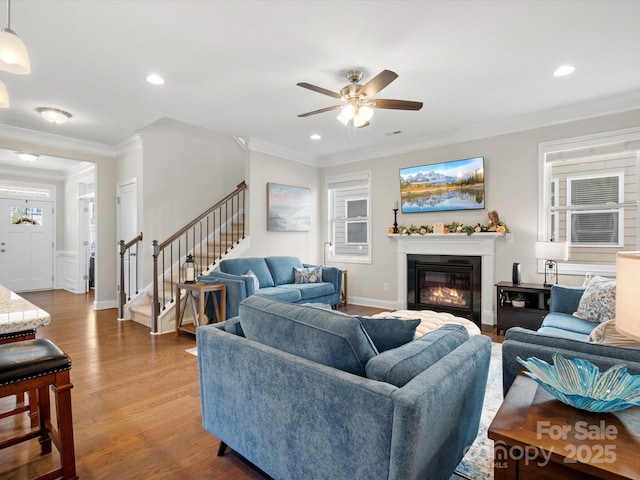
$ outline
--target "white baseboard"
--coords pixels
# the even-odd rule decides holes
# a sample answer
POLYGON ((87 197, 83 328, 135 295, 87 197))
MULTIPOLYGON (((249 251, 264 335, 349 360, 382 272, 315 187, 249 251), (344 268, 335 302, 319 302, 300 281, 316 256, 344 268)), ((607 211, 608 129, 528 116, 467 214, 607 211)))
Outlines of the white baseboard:
POLYGON ((94 302, 93 306, 94 310, 101 310, 113 308, 118 308, 118 304, 116 300, 112 300, 108 301, 103 301, 99 302, 95 301, 94 302))

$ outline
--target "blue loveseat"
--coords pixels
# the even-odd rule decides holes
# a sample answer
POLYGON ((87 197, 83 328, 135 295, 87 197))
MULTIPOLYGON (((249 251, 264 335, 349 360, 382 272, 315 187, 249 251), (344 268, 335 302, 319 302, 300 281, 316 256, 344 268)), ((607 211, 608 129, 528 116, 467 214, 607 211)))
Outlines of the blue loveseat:
MULTIPOLYGON (((228 259, 220 262, 219 269, 210 273, 199 277, 199 281, 206 282, 218 282, 226 284, 226 318, 237 317, 239 304, 246 298, 254 294, 283 302, 298 304, 303 303, 312 303, 336 305, 340 302, 342 287, 342 271, 337 268, 303 264, 297 257, 289 256, 271 256, 228 259), (317 269, 321 274, 313 279, 312 283, 296 283, 295 270, 299 271, 317 269)), ((212 314, 209 318, 214 318, 210 300, 207 305, 207 314, 212 314)))
POLYGON ((536 357, 552 364, 552 353, 557 352, 566 358, 582 358, 596 365, 603 371, 617 364, 625 364, 630 374, 640 374, 640 349, 628 346, 620 346, 592 343, 588 342, 589 335, 599 323, 582 319, 573 315, 577 310, 585 288, 554 285, 551 289, 550 311, 537 331, 516 327, 507 330, 502 350, 503 362, 503 393, 507 392, 522 367, 516 360, 518 356, 524 359, 536 357))
POLYGON ((197 341, 202 415, 204 428, 222 442, 218 455, 223 455, 227 445, 272 477, 281 480, 319 479, 346 480, 381 480, 448 479, 476 436, 482 408, 492 344, 487 336, 469 336, 464 326, 448 325, 403 345, 378 353, 359 319, 336 311, 305 305, 285 304, 254 295, 241 302, 238 318, 197 328, 197 341))

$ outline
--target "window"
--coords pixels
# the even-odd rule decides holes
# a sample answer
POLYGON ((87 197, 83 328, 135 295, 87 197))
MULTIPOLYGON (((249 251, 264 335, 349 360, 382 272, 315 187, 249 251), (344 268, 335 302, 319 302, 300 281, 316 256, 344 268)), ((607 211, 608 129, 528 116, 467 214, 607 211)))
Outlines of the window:
POLYGON ((20 207, 11 207, 11 223, 14 225, 43 225, 43 213, 42 208, 20 207))
MULTIPOLYGON (((552 239, 567 242, 570 246, 569 261, 560 265, 560 272, 567 274, 587 274, 615 275, 616 253, 622 250, 637 250, 639 245, 638 236, 639 229, 638 208, 640 129, 636 128, 618 132, 613 132, 540 145, 540 174, 542 190, 540 194, 538 236, 539 241, 552 239)), ((540 260, 538 271, 543 272, 544 268, 540 260)))
POLYGON ((328 259, 334 261, 360 263, 371 263, 370 226, 370 176, 369 171, 355 174, 330 177, 326 179, 328 198, 328 234, 331 244, 328 259))

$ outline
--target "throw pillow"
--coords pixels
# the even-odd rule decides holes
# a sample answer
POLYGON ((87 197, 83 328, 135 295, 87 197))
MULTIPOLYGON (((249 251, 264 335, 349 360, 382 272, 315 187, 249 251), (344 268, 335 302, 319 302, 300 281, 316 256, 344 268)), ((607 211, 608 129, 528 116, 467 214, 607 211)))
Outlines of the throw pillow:
POLYGON ((322 276, 322 266, 313 266, 315 267, 294 268, 294 278, 296 284, 316 283, 320 283, 323 281, 322 276))
POLYGON ((379 352, 381 352, 395 348, 405 344, 411 341, 415 338, 416 329, 422 320, 414 319, 384 318, 380 317, 376 318, 372 318, 359 316, 358 318, 379 352))
POLYGON ((254 291, 256 291, 260 288, 260 284, 257 275, 251 270, 247 270, 244 275, 252 278, 254 286, 254 291))
POLYGON ((595 276, 591 281, 585 290, 579 302, 578 309, 573 315, 583 319, 594 322, 604 322, 615 318, 615 290, 616 284, 615 280, 607 279, 603 277, 595 276))
POLYGON ((371 358, 366 366, 366 376, 371 379, 391 384, 401 388, 419 374, 439 361, 449 353, 457 348, 469 339, 469 335, 465 327, 460 325, 447 324, 438 329, 428 333, 416 340, 400 347, 385 352, 371 358))
POLYGON ((364 376, 366 363, 378 353, 373 343, 357 318, 329 310, 280 302, 256 295, 252 295, 241 302, 239 307, 241 327, 246 338, 250 339, 300 357, 354 374, 364 376))
POLYGON ((640 347, 640 342, 637 340, 618 332, 615 327, 615 318, 601 323, 593 329, 587 340, 591 343, 594 343, 608 345, 628 347, 640 347))

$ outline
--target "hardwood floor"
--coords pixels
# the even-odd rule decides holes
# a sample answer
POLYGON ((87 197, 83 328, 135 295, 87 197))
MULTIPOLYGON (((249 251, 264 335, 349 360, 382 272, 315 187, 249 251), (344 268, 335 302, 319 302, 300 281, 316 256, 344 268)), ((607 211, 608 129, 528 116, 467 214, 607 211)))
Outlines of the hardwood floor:
MULTIPOLYGON (((116 309, 93 311, 93 294, 79 295, 60 290, 20 294, 24 298, 50 313, 52 318, 51 324, 38 330, 37 336, 50 339, 72 358, 71 380, 74 386, 72 394, 77 471, 80 479, 145 479, 219 479, 232 480, 269 478, 231 451, 223 457, 216 457, 219 441, 204 430, 201 423, 197 358, 184 350, 195 346, 195 338, 187 334, 151 336, 148 328, 131 321, 118 322, 116 309)), ((56 453, 40 457, 38 441, 32 441, 0 451, 0 480, 23 480, 30 479, 49 470, 60 461, 56 453)), ((27 424, 27 414, 0 420, 0 440, 7 438, 11 431, 27 424)), ((381 309, 348 305, 339 309, 347 313, 365 315, 375 313, 381 309)), ((8 410, 16 403, 13 398, 0 399, 0 411, 8 410)))

